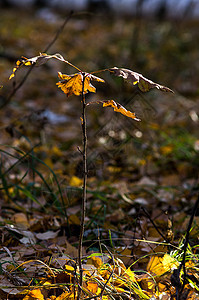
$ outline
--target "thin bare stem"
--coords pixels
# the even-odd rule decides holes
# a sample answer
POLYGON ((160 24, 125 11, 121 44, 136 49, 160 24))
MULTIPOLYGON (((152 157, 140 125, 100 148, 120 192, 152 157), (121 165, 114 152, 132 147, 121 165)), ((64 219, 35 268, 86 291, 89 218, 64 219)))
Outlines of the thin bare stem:
POLYGON ((61 60, 64 62, 74 68, 80 72, 81 72, 83 71, 68 61, 64 59, 65 60, 61 60))
POLYGON ((180 265, 178 269, 179 271, 179 275, 180 277, 180 272, 183 267, 184 274, 183 283, 181 289, 179 293, 179 298, 177 299, 180 299, 186 283, 186 269, 185 265, 186 259, 186 254, 188 246, 189 241, 189 237, 193 221, 199 205, 199 194, 198 196, 193 209, 192 212, 187 228, 186 235, 184 242, 183 251, 183 257, 180 265))
MULTIPOLYGON (((23 78, 17 85, 13 86, 13 88, 10 94, 4 102, 0 107, 0 109, 7 105, 11 100, 16 93, 23 85, 29 76, 35 66, 34 63, 27 72, 23 78)), ((47 52, 52 46, 56 41, 60 35, 63 30, 65 26, 71 18, 73 14, 73 12, 70 12, 61 26, 58 30, 53 38, 47 46, 42 52, 47 52)), ((77 69, 79 68, 77 68, 68 62, 67 61, 65 62, 77 69)))
POLYGON ((57 31, 55 35, 51 41, 47 46, 44 51, 45 52, 47 52, 52 46, 56 41, 60 35, 63 30, 65 26, 68 22, 72 16, 73 15, 73 11, 71 11, 63 23, 57 31))
POLYGON ((105 69, 98 70, 96 71, 90 72, 90 74, 102 73, 103 72, 108 71, 113 73, 114 72, 107 68, 105 69))
POLYGON ((81 218, 80 233, 79 239, 78 254, 78 261, 80 273, 80 278, 78 288, 78 299, 82 298, 81 297, 81 289, 83 281, 83 277, 82 258, 82 249, 84 230, 85 223, 86 207, 86 196, 87 176, 87 142, 86 121, 86 101, 84 91, 84 86, 85 76, 83 73, 82 86, 82 128, 83 148, 82 154, 83 158, 83 181, 82 202, 81 218))

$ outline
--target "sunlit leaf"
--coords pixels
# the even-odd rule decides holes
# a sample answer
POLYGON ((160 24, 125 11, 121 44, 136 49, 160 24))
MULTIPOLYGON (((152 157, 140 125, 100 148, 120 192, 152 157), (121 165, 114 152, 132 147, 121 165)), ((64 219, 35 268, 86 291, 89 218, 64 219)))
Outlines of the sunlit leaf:
POLYGON ((152 256, 147 266, 147 271, 155 274, 160 276, 165 273, 172 270, 177 268, 179 266, 179 262, 178 262, 172 257, 168 254, 166 254, 162 257, 156 256, 152 256))
POLYGON ((69 273, 73 273, 75 270, 72 266, 66 265, 65 266, 65 270, 69 273))
POLYGON ((67 300, 65 299, 73 300, 77 299, 73 292, 63 292, 61 295, 56 298, 56 300, 67 300))
POLYGON ((62 89, 62 90, 68 97, 74 94, 74 95, 78 96, 82 94, 83 82, 83 77, 84 79, 84 93, 92 92, 94 93, 96 92, 96 88, 92 85, 90 81, 93 80, 101 82, 104 82, 104 80, 98 77, 92 75, 88 73, 83 74, 82 72, 70 75, 63 74, 60 72, 58 72, 58 76, 62 80, 57 83, 58 87, 62 89))
POLYGON ((40 55, 29 59, 23 56, 16 62, 16 66, 13 69, 13 71, 9 78, 9 80, 13 78, 14 77, 16 72, 20 67, 24 65, 24 66, 28 66, 35 65, 39 66, 47 62, 49 59, 54 58, 59 60, 62 61, 66 62, 63 57, 59 54, 47 55, 49 54, 44 53, 40 53, 40 55))
POLYGON ((40 290, 41 289, 35 289, 33 290, 28 292, 28 294, 22 299, 25 300, 44 300, 44 297, 40 290))
POLYGON ((103 265, 103 263, 100 257, 94 256, 93 256, 89 258, 87 262, 88 264, 92 264, 93 265, 98 269, 103 265))
POLYGON ((178 268, 179 264, 179 262, 177 261, 172 257, 168 254, 166 253, 163 257, 162 263, 165 270, 165 272, 178 268))
POLYGON ((96 282, 88 281, 87 284, 87 289, 94 294, 96 294, 98 290, 98 284, 96 282))
POLYGON ((88 103, 87 105, 93 104, 98 103, 96 104, 102 103, 103 105, 103 107, 113 107, 115 112, 119 112, 124 115, 137 121, 140 121, 140 119, 136 117, 135 113, 132 112, 127 110, 120 104, 113 100, 103 100, 101 101, 97 101, 88 103))
POLYGON ((72 176, 70 180, 69 185, 75 187, 81 187, 83 184, 83 179, 80 178, 76 176, 72 176))
POLYGON ((110 72, 114 72, 114 75, 121 77, 122 77, 134 85, 136 85, 137 84, 139 88, 142 92, 146 92, 150 90, 151 89, 156 88, 162 91, 168 92, 172 92, 173 94, 173 91, 167 87, 163 86, 152 81, 146 78, 142 75, 131 70, 122 68, 121 68, 114 67, 109 69, 110 72))
POLYGON ((165 272, 162 264, 162 257, 154 256, 153 255, 150 259, 150 260, 147 266, 147 271, 151 273, 153 273, 157 275, 160 275, 164 273, 165 272))

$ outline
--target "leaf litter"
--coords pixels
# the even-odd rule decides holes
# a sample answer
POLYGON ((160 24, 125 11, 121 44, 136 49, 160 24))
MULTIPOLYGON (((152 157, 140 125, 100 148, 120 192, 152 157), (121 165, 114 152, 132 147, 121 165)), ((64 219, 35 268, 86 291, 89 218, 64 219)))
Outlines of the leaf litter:
MULTIPOLYGON (((198 138, 196 133, 193 139, 180 129, 190 123, 188 111, 197 111, 196 106, 190 99, 183 99, 177 95, 176 103, 167 97, 161 96, 165 101, 154 100, 153 105, 160 108, 159 115, 150 125, 150 132, 145 125, 145 118, 140 116, 143 122, 143 141, 135 135, 136 131, 133 126, 129 128, 129 123, 122 119, 122 126, 118 118, 112 120, 106 127, 106 136, 102 131, 102 123, 112 116, 110 111, 103 111, 98 120, 91 111, 91 118, 96 123, 90 122, 89 129, 93 127, 93 135, 96 139, 96 131, 100 129, 96 141, 91 143, 95 146, 95 153, 91 153, 91 159, 95 158, 95 166, 89 165, 90 174, 88 186, 88 212, 87 223, 90 230, 84 244, 84 279, 83 292, 85 298, 97 297, 104 299, 132 299, 170 299, 176 296, 175 284, 171 283, 171 276, 178 266, 182 258, 181 248, 182 238, 186 230, 190 212, 196 197, 194 193, 190 195, 190 190, 194 186, 195 174, 194 164, 197 164, 197 153, 193 150, 198 138), (158 229, 166 237, 170 229, 174 234, 174 242, 165 242, 158 229), (142 206, 150 212, 150 219, 140 208, 140 203, 135 199, 143 199, 142 206), (182 140, 180 146, 174 142, 176 136, 182 140), (110 255, 104 247, 102 252, 103 243, 109 246, 110 255), (172 133, 174 137, 171 141, 171 125, 175 128, 172 133), (120 190, 121 182, 128 188, 120 190), (172 216, 172 226, 169 225, 168 218, 172 216), (128 143, 128 139, 133 137, 135 142, 128 143), (188 165, 185 157, 189 157, 191 161, 188 165), (106 144, 101 143, 102 138, 106 139, 106 144), (100 171, 103 162, 103 176, 100 171), (133 207, 134 213, 128 214, 133 207), (125 137, 121 128, 125 129, 125 137), (149 144, 147 135, 151 137, 149 144), (172 178, 169 173, 175 173, 172 178), (150 181, 156 184, 151 185, 150 181)), ((81 195, 81 163, 77 149, 78 129, 74 124, 66 124, 67 132, 63 132, 62 126, 49 123, 43 127, 49 146, 42 145, 33 149, 31 143, 26 139, 27 135, 33 141, 33 133, 27 122, 25 126, 26 132, 12 138, 2 130, 2 143, 12 145, 16 148, 1 147, 2 161, 1 174, 5 174, 2 183, 1 196, 3 200, 1 222, 1 281, 0 298, 5 299, 74 299, 76 295, 75 290, 78 271, 76 266, 77 246, 79 227, 79 202, 81 195), (43 161, 52 166, 62 190, 63 202, 53 174, 45 165, 35 161, 35 153, 43 161), (66 217, 64 214, 64 208, 77 206, 66 217), (23 156, 28 152, 34 151, 33 155, 23 156), (30 165, 32 172, 25 172, 30 165), (65 143, 62 136, 68 136, 65 143), (19 163, 12 168, 14 161, 19 163), (38 206, 36 199, 43 205, 38 206), (58 145, 57 150, 51 145, 58 145), (46 239, 38 239, 43 235, 46 239), (24 151, 20 153, 18 147, 24 151)), ((188 276, 184 291, 183 297, 189 299, 197 299, 198 295, 198 222, 196 217, 191 234, 191 245, 188 250, 186 266, 188 276)), ((1 111, 2 127, 17 113, 16 107, 12 106, 1 111)), ((153 86, 154 82, 142 81, 142 76, 133 79, 140 89, 160 88, 158 84, 153 86)), ((41 95, 35 97, 35 102, 44 107, 49 101, 49 91, 44 82, 43 91, 47 96, 42 99, 41 95)), ((33 81, 24 88, 24 95, 32 97, 37 83, 33 74, 33 81)), ((55 102, 49 107, 59 113, 63 114, 63 98, 59 97, 59 106, 55 102)), ((78 110, 71 103, 67 103, 67 112, 74 118, 78 110)), ((34 137, 37 142, 42 140, 36 129, 34 137)), ((195 132, 197 125, 192 120, 191 126, 195 132)), ((96 35, 97 27, 93 27, 93 36, 96 35)), ((21 132, 22 119, 17 128, 21 132)), ((127 78, 126 70, 120 69, 127 78)), ((44 81, 50 82, 47 75, 44 81)), ((28 97, 26 103, 32 103, 28 97)), ((21 108, 24 109, 24 104, 20 103, 21 108)), ((90 38, 91 30, 86 38, 90 38)), ((133 104, 133 112, 137 110, 133 104)), ((116 108, 116 101, 112 107, 116 108)), ((130 104, 128 110, 132 109, 130 104)))

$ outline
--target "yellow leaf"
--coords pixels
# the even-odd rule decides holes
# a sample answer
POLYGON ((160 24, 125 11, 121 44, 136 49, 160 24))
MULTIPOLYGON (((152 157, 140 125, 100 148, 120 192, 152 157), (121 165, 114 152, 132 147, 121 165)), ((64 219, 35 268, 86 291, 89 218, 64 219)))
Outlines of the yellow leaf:
POLYGON ((95 87, 90 83, 91 79, 93 79, 97 81, 104 82, 102 79, 92 75, 88 73, 78 73, 70 75, 63 74, 60 72, 58 72, 58 77, 62 80, 57 83, 58 86, 68 97, 74 94, 74 95, 78 96, 82 94, 83 84, 83 78, 84 80, 84 93, 92 92, 95 93, 96 91, 95 87))
POLYGON ((162 258, 157 256, 152 256, 150 259, 150 260, 147 266, 147 271, 151 273, 153 273, 157 275, 160 275, 164 273, 164 269, 162 265, 162 258))
POLYGON ((56 146, 53 146, 51 150, 50 149, 49 154, 55 155, 61 157, 63 156, 63 155, 62 151, 56 146))
POLYGON ((36 290, 29 291, 27 295, 22 299, 24 300, 44 300, 44 296, 43 295, 39 289, 34 289, 36 290))
POLYGON ((46 165, 52 169, 54 165, 50 157, 46 157, 43 161, 46 165))
POLYGON ((13 73, 10 75, 9 80, 13 78, 15 75, 16 70, 17 72, 17 67, 14 67, 13 69, 13 73))
POLYGON ((160 276, 167 272, 177 268, 179 264, 177 261, 168 254, 166 254, 162 257, 155 256, 151 257, 151 258, 147 266, 147 271, 153 273, 154 273, 159 276, 160 276))
POLYGON ((96 101, 90 102, 86 105, 94 104, 98 103, 96 104, 102 103, 103 105, 103 107, 109 107, 109 106, 113 107, 115 112, 119 112, 124 115, 133 119, 137 121, 139 121, 141 120, 137 118, 134 113, 131 112, 127 110, 120 104, 113 100, 103 100, 101 101, 96 101))
POLYGON ((102 259, 96 256, 92 256, 94 257, 90 257, 87 262, 87 264, 91 264, 95 266, 97 269, 101 268, 101 267, 103 264, 102 260, 100 260, 102 259))
POLYGON ((134 113, 131 112, 127 110, 121 105, 113 100, 105 100, 107 101, 103 101, 103 107, 107 107, 110 106, 114 108, 114 111, 119 112, 124 115, 133 119, 137 121, 139 121, 141 120, 137 118, 134 113))
POLYGON ((172 257, 168 254, 165 254, 163 257, 162 261, 163 267, 165 271, 165 272, 170 271, 174 269, 178 268, 179 264, 179 262, 177 261, 172 257))
POLYGON ((72 178, 70 180, 69 185, 75 187, 81 187, 83 183, 83 180, 79 178, 76 176, 72 176, 72 178))
POLYGON ((65 265, 65 270, 69 273, 73 273, 75 270, 72 266, 68 265, 65 265))
POLYGON ((96 282, 88 281, 87 284, 87 288, 91 293, 96 294, 98 290, 98 284, 96 282))
POLYGON ((174 146, 170 144, 170 145, 163 146, 160 148, 160 152, 164 155, 168 155, 168 154, 172 153, 172 152, 174 148, 174 146))
POLYGON ((68 219, 69 224, 73 224, 74 226, 74 224, 79 226, 80 224, 80 220, 77 215, 73 214, 69 216, 68 219))
POLYGON ((63 292, 61 295, 56 298, 56 300, 67 300, 65 299, 73 300, 77 299, 76 294, 75 296, 73 292, 63 292))
POLYGON ((13 73, 10 75, 9 80, 13 78, 15 75, 15 74, 19 67, 24 66, 22 65, 28 66, 35 65, 39 66, 43 64, 49 60, 49 59, 54 58, 59 60, 62 61, 66 62, 63 57, 59 54, 58 53, 53 55, 48 55, 45 53, 40 53, 40 55, 32 58, 27 58, 22 56, 21 59, 16 62, 16 67, 13 68, 13 73))

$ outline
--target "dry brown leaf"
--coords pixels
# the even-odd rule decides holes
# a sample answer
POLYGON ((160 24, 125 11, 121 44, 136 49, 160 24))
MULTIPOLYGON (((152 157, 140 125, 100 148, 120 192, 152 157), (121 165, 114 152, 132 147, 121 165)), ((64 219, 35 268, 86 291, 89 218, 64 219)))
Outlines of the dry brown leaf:
POLYGON ((24 229, 28 229, 29 225, 29 223, 27 217, 24 213, 15 213, 12 218, 15 223, 16 224, 18 228, 24 229))
POLYGON ((20 67, 24 65, 24 66, 28 66, 35 65, 39 66, 47 62, 49 59, 54 58, 59 60, 62 61, 66 62, 63 57, 59 54, 58 53, 53 55, 49 55, 45 53, 40 53, 40 55, 32 58, 27 58, 22 56, 16 63, 16 65, 13 69, 13 71, 9 78, 9 80, 13 78, 15 76, 16 72, 20 67))
POLYGON ((114 67, 109 69, 110 72, 114 72, 114 75, 121 77, 122 77, 134 85, 136 85, 137 84, 139 88, 142 92, 146 92, 153 88, 156 88, 162 91, 168 92, 172 92, 173 94, 173 91, 167 87, 163 86, 152 81, 146 78, 142 75, 131 70, 122 68, 121 68, 114 67))
POLYGON ((47 240, 52 239, 56 237, 57 237, 57 236, 59 232, 59 230, 55 232, 53 231, 49 231, 42 233, 37 233, 36 236, 39 240, 47 240))

